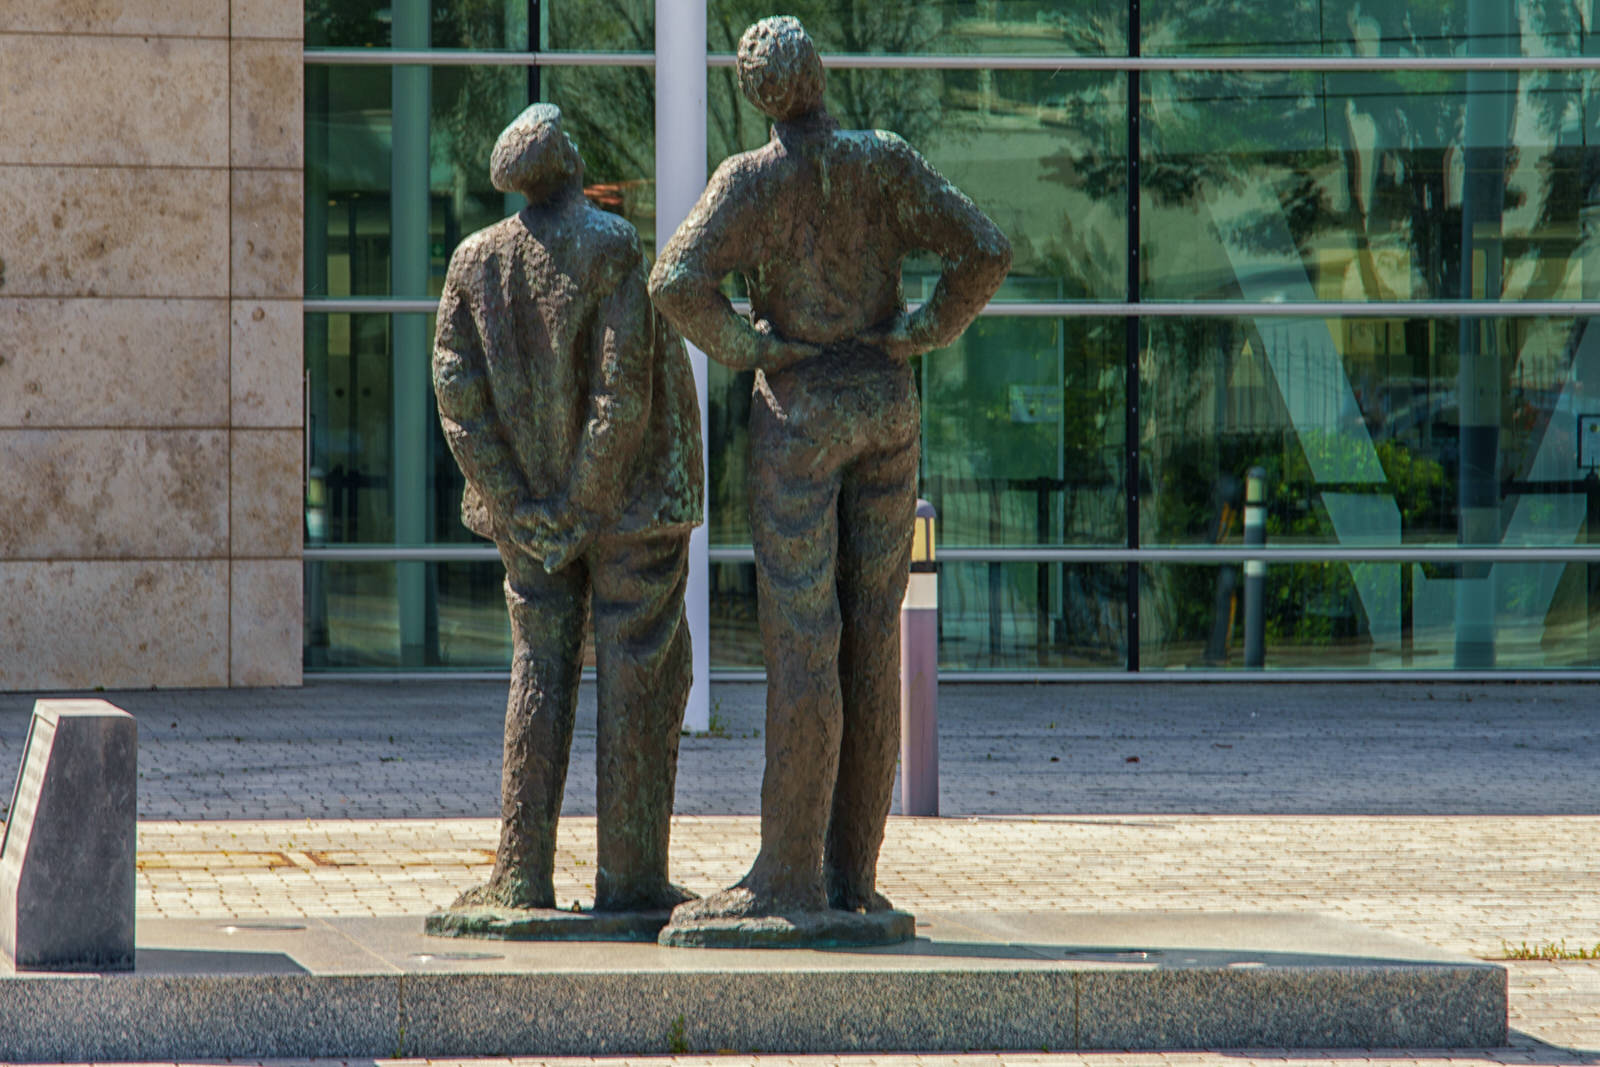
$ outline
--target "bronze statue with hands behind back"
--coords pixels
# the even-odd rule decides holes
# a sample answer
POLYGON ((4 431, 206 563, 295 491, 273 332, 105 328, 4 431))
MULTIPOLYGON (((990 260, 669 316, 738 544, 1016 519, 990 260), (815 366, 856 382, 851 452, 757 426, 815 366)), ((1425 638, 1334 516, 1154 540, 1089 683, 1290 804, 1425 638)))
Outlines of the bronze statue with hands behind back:
POLYGON ((490 165, 495 187, 527 196, 526 209, 465 239, 452 256, 438 314, 432 374, 443 433, 466 479, 461 518, 471 530, 495 541, 502 556, 514 647, 504 738, 501 833, 492 878, 427 920, 428 932, 474 936, 544 938, 653 938, 673 906, 694 896, 667 880, 668 839, 679 738, 691 676, 689 637, 683 606, 690 529, 703 519, 699 407, 683 342, 655 312, 646 292, 646 265, 636 233, 626 221, 590 206, 583 193, 581 157, 562 129, 560 109, 543 103, 527 109, 499 136, 490 165), (597 870, 593 913, 555 911, 554 852, 575 716, 584 637, 592 612, 597 666, 597 870))

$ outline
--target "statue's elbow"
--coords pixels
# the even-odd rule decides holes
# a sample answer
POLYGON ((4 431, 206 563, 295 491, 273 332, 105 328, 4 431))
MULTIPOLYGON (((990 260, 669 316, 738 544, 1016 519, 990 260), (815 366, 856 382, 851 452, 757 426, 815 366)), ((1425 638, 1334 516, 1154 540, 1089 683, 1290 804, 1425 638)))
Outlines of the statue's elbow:
POLYGON ((1002 232, 996 229, 986 239, 979 242, 969 260, 975 275, 981 277, 992 293, 1002 284, 1010 269, 1013 259, 1012 245, 1002 232))
POLYGON ((681 272, 674 271, 664 259, 657 261, 650 274, 647 283, 647 291, 652 303, 665 312, 669 312, 681 305, 685 286, 681 272))
POLYGON ((982 249, 986 267, 991 273, 1003 278, 1009 270, 1013 260, 1013 250, 1010 241, 999 229, 995 227, 988 241, 984 242, 982 249))

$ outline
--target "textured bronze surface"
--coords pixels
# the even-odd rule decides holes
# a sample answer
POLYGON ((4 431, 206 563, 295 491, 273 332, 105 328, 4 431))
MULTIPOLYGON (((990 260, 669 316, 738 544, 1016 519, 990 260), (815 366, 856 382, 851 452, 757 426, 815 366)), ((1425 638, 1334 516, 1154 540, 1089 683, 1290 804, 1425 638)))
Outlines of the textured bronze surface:
MULTIPOLYGON (((573 924, 531 921, 555 904, 552 874, 557 821, 566 778, 586 625, 593 616, 598 678, 598 859, 595 910, 607 912, 659 912, 692 897, 667 878, 667 842, 680 730, 692 674, 683 604, 689 531, 702 517, 702 468, 698 410, 691 369, 682 342, 647 298, 645 260, 631 225, 590 205, 582 192, 582 162, 553 105, 534 105, 501 133, 490 164, 495 187, 525 194, 528 208, 465 239, 452 256, 439 313, 432 374, 444 434, 467 480, 461 515, 466 526, 497 543, 507 571, 505 586, 514 644, 504 740, 501 835, 491 881, 462 895, 451 910, 527 909, 526 929, 564 937, 573 924)), ((494 936, 483 923, 429 921, 441 933, 494 936)))
POLYGON ((761 927, 769 917, 828 912, 886 912, 891 905, 874 890, 876 861, 890 802, 898 745, 898 612, 907 579, 918 470, 919 408, 910 357, 953 342, 1002 283, 1010 262, 1010 244, 996 226, 902 139, 885 131, 843 131, 823 107, 824 71, 800 22, 779 16, 750 26, 739 43, 738 74, 745 97, 775 121, 768 145, 725 160, 651 272, 650 294, 664 315, 708 355, 733 368, 756 370, 751 423, 750 507, 768 688, 761 850, 749 874, 734 888, 678 908, 662 942, 680 925, 739 919, 761 927), (901 262, 909 253, 926 250, 942 258, 943 273, 927 304, 907 315, 901 287, 901 262), (732 271, 744 275, 752 303, 749 320, 738 315, 718 287, 732 271))

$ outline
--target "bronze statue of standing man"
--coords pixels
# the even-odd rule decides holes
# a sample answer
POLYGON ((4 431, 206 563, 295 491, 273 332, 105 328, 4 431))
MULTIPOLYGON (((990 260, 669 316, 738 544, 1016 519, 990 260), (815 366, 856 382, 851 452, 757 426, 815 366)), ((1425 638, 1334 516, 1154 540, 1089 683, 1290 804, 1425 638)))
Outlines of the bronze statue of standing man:
POLYGON ((515 647, 504 737, 501 834, 491 879, 427 921, 429 932, 494 937, 653 938, 672 907, 694 896, 667 879, 668 839, 679 738, 691 676, 690 640, 683 607, 690 529, 702 520, 702 467, 698 408, 692 371, 681 340, 655 312, 646 292, 646 262, 633 226, 588 204, 582 188, 583 164, 555 106, 531 106, 502 133, 492 154, 491 175, 496 188, 526 195, 526 209, 465 239, 451 258, 439 312, 432 374, 444 435, 466 478, 461 517, 471 530, 496 542, 506 570, 505 590, 515 647), (598 739, 596 897, 592 914, 554 911, 554 853, 577 702, 584 637, 592 614, 597 666, 598 739))
POLYGON ((756 370, 751 422, 750 507, 768 688, 761 850, 751 870, 735 887, 677 908, 662 943, 751 945, 876 943, 910 938, 913 922, 875 891, 876 864, 890 805, 898 746, 899 611, 908 576, 918 473, 919 405, 909 357, 952 343, 998 288, 1011 262, 1010 244, 996 226, 902 139, 884 131, 843 131, 823 107, 824 72, 812 43, 797 19, 778 16, 750 26, 740 41, 736 68, 743 94, 775 122, 767 146, 727 159, 657 261, 649 293, 665 316, 708 355, 732 368, 756 370), (944 269, 930 300, 908 316, 901 288, 901 261, 920 249, 940 255, 944 269), (745 276, 752 305, 749 320, 738 316, 718 286, 731 271, 745 276))

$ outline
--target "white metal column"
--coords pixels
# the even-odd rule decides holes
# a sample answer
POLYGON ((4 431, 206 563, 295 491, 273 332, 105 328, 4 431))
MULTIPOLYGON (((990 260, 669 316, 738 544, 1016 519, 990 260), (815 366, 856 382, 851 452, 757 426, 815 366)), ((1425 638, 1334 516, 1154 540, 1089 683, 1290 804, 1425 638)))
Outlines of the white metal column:
MULTIPOLYGON (((656 119, 656 249, 662 248, 694 205, 706 183, 706 143, 707 57, 705 0, 656 0, 656 119)), ((710 714, 709 671, 709 561, 707 528, 702 524, 691 537, 686 609, 693 650, 693 683, 684 722, 687 729, 708 730, 710 714)), ((707 372, 705 355, 692 345, 688 347, 696 384, 702 429, 707 425, 707 372)))

